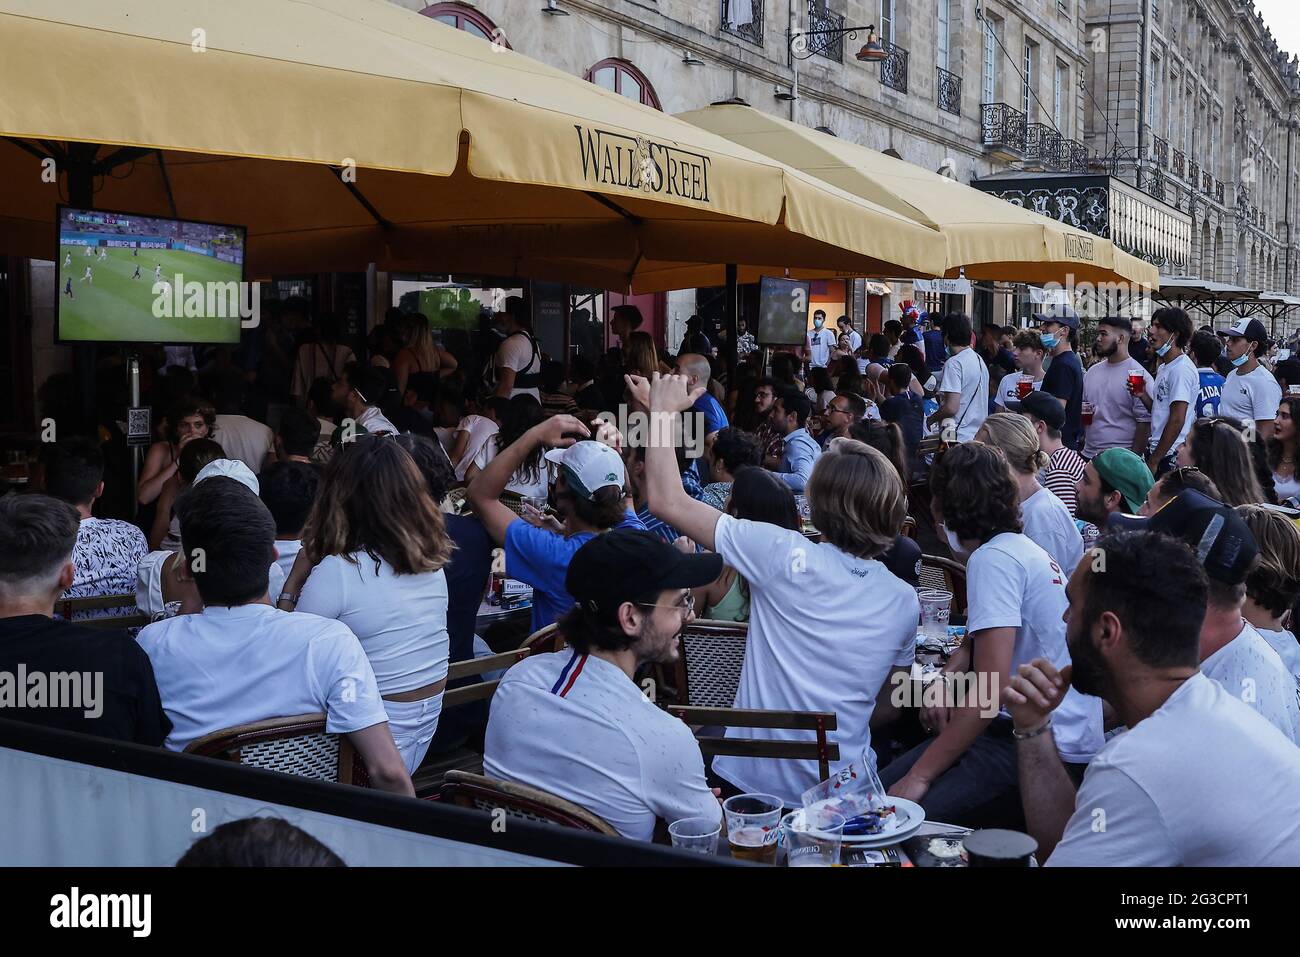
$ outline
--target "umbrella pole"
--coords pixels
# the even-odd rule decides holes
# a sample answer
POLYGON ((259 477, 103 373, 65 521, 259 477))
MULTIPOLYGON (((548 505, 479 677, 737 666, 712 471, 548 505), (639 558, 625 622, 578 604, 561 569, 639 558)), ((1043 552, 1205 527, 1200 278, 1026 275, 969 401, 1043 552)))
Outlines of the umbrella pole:
POLYGON ((728 389, 734 383, 737 364, 737 347, 739 306, 738 295, 738 273, 736 264, 728 264, 725 270, 726 292, 724 306, 724 322, 727 335, 726 350, 724 358, 728 372, 728 389))

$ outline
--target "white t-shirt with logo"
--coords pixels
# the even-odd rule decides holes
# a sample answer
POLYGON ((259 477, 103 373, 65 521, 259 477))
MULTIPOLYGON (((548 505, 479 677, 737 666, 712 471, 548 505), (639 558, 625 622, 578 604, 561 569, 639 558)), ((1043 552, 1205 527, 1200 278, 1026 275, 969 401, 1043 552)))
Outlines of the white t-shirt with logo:
POLYGON ((1282 390, 1274 375, 1260 364, 1253 371, 1243 375, 1235 369, 1228 374, 1220 392, 1219 414, 1243 422, 1274 421, 1282 396, 1282 390))
MULTIPOLYGON (((840 761, 831 763, 831 773, 858 759, 871 743, 869 721, 878 696, 894 668, 911 668, 920 610, 916 593, 878 561, 854 558, 828 543, 813 544, 800 533, 776 526, 722 515, 715 528, 715 551, 749 583, 751 598, 748 640, 735 708, 835 712, 839 729, 827 737, 840 745, 840 761)), ((774 794, 791 807, 801 806, 801 794, 821 781, 817 762, 719 756, 714 760, 713 771, 743 791, 774 794)), ((730 737, 815 741, 813 732, 744 728, 727 730, 730 737)))
MULTIPOLYGON (((494 361, 496 368, 508 368, 514 370, 517 376, 541 372, 541 362, 540 345, 534 350, 534 342, 529 335, 520 332, 508 336, 501 343, 496 352, 494 361)), ((540 400, 539 388, 535 386, 528 388, 512 388, 509 398, 522 394, 530 395, 540 400)))
POLYGON ((310 614, 285 612, 261 603, 233 607, 208 606, 201 614, 181 615, 143 627, 137 639, 150 658, 164 710, 174 726, 164 745, 177 751, 210 733, 265 719, 323 712, 327 715, 326 731, 342 735, 388 722, 373 671, 358 640, 343 624, 310 614))
POLYGON ((1184 353, 1171 362, 1161 364, 1157 370, 1151 415, 1151 426, 1149 448, 1153 451, 1158 444, 1169 419, 1172 403, 1181 401, 1187 403, 1187 410, 1182 429, 1167 452, 1174 452, 1181 446, 1195 421, 1195 407, 1200 388, 1199 374, 1195 363, 1184 353))
POLYGON ((1300 818, 1295 809, 1300 789, 1300 750, 1258 715, 1204 675, 1194 673, 1153 714, 1124 733, 1111 738, 1089 766, 1076 799, 1076 808, 1047 864, 1051 866, 1300 866, 1300 818))
MULTIPOLYGON (((1005 531, 986 542, 971 555, 967 563, 968 636, 987 629, 1009 627, 1017 630, 1009 674, 1015 675, 1019 666, 1041 656, 1059 668, 1070 662, 1063 616, 1068 603, 1065 591, 1066 575, 1042 548, 1025 535, 1005 531)), ((1087 763, 1103 747, 1102 703, 1097 697, 1081 695, 1071 687, 1053 715, 1053 733, 1061 760, 1072 763, 1087 763)), ((974 671, 980 670, 978 639, 972 650, 974 671)))
POLYGON ((499 426, 489 417, 478 415, 467 415, 460 420, 456 431, 469 433, 463 457, 455 468, 456 481, 465 481, 465 472, 488 440, 499 432, 499 426))
POLYGON ((819 330, 815 329, 808 331, 806 338, 806 344, 810 354, 810 366, 814 368, 819 367, 824 367, 828 364, 830 351, 836 344, 837 340, 835 334, 828 329, 824 327, 819 330))
POLYGON ((669 823, 687 817, 721 818, 720 804, 707 786, 700 749, 688 725, 658 708, 622 670, 603 659, 569 650, 532 656, 508 669, 492 698, 485 740, 484 773, 491 777, 535 787, 579 805, 605 820, 627 839, 651 841, 657 817, 669 823))
POLYGON ((1270 644, 1244 619, 1241 632, 1230 642, 1201 662, 1201 672, 1221 684, 1228 693, 1237 697, 1253 708, 1294 742, 1300 745, 1300 702, 1297 698, 1296 679, 1270 644))
POLYGON ((958 410, 953 419, 957 427, 956 437, 958 442, 972 441, 988 414, 989 380, 988 368, 975 349, 966 348, 948 358, 944 365, 939 393, 956 393, 960 395, 958 410))
POLYGON ((1069 509, 1054 493, 1045 488, 1041 488, 1021 504, 1025 535, 1040 546, 1062 568, 1067 578, 1072 574, 1083 554, 1083 542, 1081 534, 1069 509))

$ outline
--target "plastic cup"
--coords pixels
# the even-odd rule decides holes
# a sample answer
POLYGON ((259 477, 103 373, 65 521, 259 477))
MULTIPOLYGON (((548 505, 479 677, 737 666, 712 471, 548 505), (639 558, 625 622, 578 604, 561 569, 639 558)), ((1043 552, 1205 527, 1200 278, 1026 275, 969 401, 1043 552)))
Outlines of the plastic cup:
POLYGON ((1017 390, 1018 398, 1024 400, 1033 390, 1034 385, 1032 377, 1023 374, 1017 383, 1017 390))
POLYGON ((948 626, 953 595, 950 591, 932 589, 918 591, 918 598, 920 602, 920 632, 926 639, 934 639, 942 644, 948 639, 948 626))
POLYGON ((781 841, 786 851, 786 862, 788 867, 831 867, 840 863, 843 829, 847 820, 842 814, 823 808, 807 808, 790 812, 781 821, 781 841))
POLYGON ((1088 402, 1083 402, 1081 406, 1081 422, 1084 427, 1089 427, 1093 422, 1094 414, 1095 410, 1092 404, 1088 402))
POLYGON ((735 858, 774 865, 780 830, 780 823, 783 806, 780 798, 767 794, 742 794, 727 799, 723 804, 731 856, 735 858))
POLYGON ((718 841, 722 824, 720 818, 693 817, 678 820, 669 825, 668 832, 673 847, 701 855, 712 856, 717 853, 718 841))
POLYGON ((1134 396, 1143 394, 1145 383, 1145 377, 1140 373, 1129 373, 1128 380, 1131 392, 1134 396))

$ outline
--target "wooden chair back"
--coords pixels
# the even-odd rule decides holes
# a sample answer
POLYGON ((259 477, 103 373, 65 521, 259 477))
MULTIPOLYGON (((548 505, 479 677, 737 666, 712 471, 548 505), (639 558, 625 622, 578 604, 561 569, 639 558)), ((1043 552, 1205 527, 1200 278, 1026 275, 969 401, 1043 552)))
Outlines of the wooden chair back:
POLYGON ((537 788, 458 770, 448 770, 444 776, 439 799, 464 807, 490 812, 499 808, 504 810, 508 817, 615 836, 619 833, 599 816, 574 803, 537 788))
POLYGON ((705 756, 720 755, 777 759, 816 760, 819 766, 819 782, 830 778, 829 763, 840 759, 839 744, 828 741, 827 733, 837 729, 837 718, 834 712, 809 712, 723 708, 707 708, 671 705, 666 710, 693 727, 720 728, 755 728, 813 731, 816 740, 775 740, 704 735, 696 738, 705 756))
POLYGON ((322 712, 295 716, 272 718, 214 732, 190 743, 184 750, 188 753, 217 758, 239 764, 323 781, 368 786, 369 780, 364 766, 344 736, 325 732, 326 717, 322 712))

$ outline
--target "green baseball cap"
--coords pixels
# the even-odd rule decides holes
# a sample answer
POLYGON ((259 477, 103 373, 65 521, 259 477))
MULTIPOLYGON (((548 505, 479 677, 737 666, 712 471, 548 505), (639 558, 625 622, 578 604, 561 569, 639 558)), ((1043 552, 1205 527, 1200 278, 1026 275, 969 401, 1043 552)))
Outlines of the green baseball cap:
POLYGON ((1091 461, 1102 480, 1121 493, 1129 512, 1137 514, 1155 481, 1143 458, 1128 449, 1112 448, 1102 452, 1091 461))

